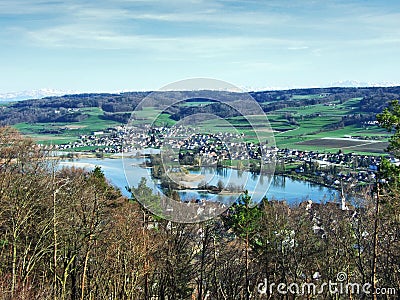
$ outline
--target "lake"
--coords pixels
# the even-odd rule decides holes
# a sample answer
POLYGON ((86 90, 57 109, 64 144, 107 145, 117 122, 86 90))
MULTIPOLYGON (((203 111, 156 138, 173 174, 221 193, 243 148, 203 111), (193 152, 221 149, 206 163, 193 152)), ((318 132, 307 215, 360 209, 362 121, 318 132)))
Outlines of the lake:
MULTIPOLYGON (((258 175, 254 175, 249 172, 232 169, 227 168, 220 172, 216 172, 214 168, 202 168, 202 171, 191 171, 192 174, 201 174, 209 184, 216 185, 220 180, 242 186, 246 189, 252 192, 252 196, 254 200, 260 200, 264 195, 270 200, 284 200, 292 205, 309 199, 315 202, 337 201, 338 197, 338 192, 334 189, 329 188, 306 181, 296 180, 285 176, 277 175, 270 177, 258 175)), ((60 162, 60 166, 70 166, 81 167, 91 171, 96 166, 100 166, 108 180, 115 186, 120 189, 125 196, 130 197, 126 189, 128 185, 127 178, 129 178, 129 185, 134 187, 138 185, 142 177, 149 177, 149 170, 138 165, 143 162, 143 158, 107 158, 103 159, 91 158, 83 158, 78 160, 65 160, 60 162)), ((223 202, 225 196, 217 195, 189 189, 178 191, 182 200, 197 199, 217 200, 223 202)), ((158 191, 158 185, 148 178, 147 183, 154 191, 158 191)))

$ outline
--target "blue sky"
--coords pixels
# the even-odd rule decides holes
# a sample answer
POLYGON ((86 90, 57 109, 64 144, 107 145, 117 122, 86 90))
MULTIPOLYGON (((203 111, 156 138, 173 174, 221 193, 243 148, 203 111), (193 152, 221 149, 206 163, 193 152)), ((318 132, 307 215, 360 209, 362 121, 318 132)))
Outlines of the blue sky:
POLYGON ((246 0, 242 1, 172 0, 100 0, 94 1, 72 0, 66 1, 18 0, 0 0, 0 93, 33 89, 48 88, 86 92, 128 90, 155 90, 173 81, 196 77, 208 77, 223 80, 238 86, 254 88, 325 86, 338 81, 349 80, 377 83, 389 82, 400 83, 400 1, 336 0, 246 0))

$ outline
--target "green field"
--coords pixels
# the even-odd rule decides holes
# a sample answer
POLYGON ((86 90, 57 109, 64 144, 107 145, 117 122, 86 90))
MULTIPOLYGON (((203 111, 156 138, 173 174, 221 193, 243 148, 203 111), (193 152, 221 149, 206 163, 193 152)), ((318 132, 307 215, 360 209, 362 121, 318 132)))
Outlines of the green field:
POLYGON ((358 104, 362 98, 353 98, 341 103, 338 101, 333 101, 329 104, 321 104, 311 105, 299 107, 293 107, 277 110, 273 113, 293 113, 296 117, 306 116, 318 113, 318 114, 330 116, 343 116, 350 113, 358 113, 358 104))
MULTIPOLYGON (((275 143, 279 148, 287 148, 303 150, 334 151, 340 150, 364 153, 382 153, 388 141, 389 135, 385 130, 376 126, 352 125, 330 130, 332 124, 340 122, 344 116, 358 113, 358 104, 362 98, 353 98, 346 101, 334 101, 324 104, 311 105, 300 107, 292 107, 276 110, 267 114, 268 121, 264 116, 252 116, 245 118, 241 116, 222 119, 208 119, 196 122, 196 126, 201 131, 208 133, 226 132, 238 134, 244 134, 246 140, 257 142, 257 136, 262 141, 268 140, 271 146, 275 143), (371 142, 364 142, 359 145, 345 145, 344 143, 332 142, 321 138, 350 138, 364 140, 371 140, 371 142), (382 143, 373 143, 377 141, 382 143)), ((30 136, 39 142, 56 144, 72 142, 82 135, 92 134, 93 132, 116 126, 121 124, 115 121, 107 120, 103 117, 104 112, 99 108, 82 108, 81 112, 90 115, 84 121, 73 123, 38 123, 34 124, 20 123, 13 126, 22 132, 30 136)), ((157 126, 166 126, 170 127, 181 123, 171 119, 169 114, 153 107, 145 107, 134 112, 134 124, 140 124, 153 123, 157 126)), ((292 99, 309 99, 318 98, 324 95, 293 95, 292 99)), ((187 106, 203 105, 208 103, 201 101, 185 102, 180 105, 187 106)), ((194 125, 191 119, 187 117, 190 125, 194 125)))
POLYGON ((84 108, 80 110, 90 116, 81 122, 65 123, 60 122, 46 123, 36 123, 32 124, 28 123, 20 123, 12 126, 24 134, 29 136, 36 140, 38 143, 49 144, 62 144, 76 141, 80 135, 86 135, 91 134, 95 131, 103 130, 107 128, 114 127, 122 124, 111 120, 107 120, 103 118, 103 111, 99 108, 84 108))
POLYGON ((309 95, 293 95, 291 99, 294 100, 313 99, 317 99, 322 98, 326 95, 320 94, 311 94, 309 95))
POLYGON ((348 150, 353 151, 368 152, 379 153, 383 154, 389 143, 385 142, 368 140, 362 140, 347 138, 332 138, 326 137, 324 138, 318 138, 298 143, 299 146, 315 147, 315 149, 322 149, 326 151, 348 150))
MULTIPOLYGON (((302 150, 335 151, 342 148, 339 143, 333 147, 329 147, 321 143, 307 143, 307 141, 320 139, 328 137, 333 138, 346 138, 351 137, 359 139, 365 139, 378 140, 382 142, 387 142, 388 138, 388 134, 384 129, 374 126, 351 125, 332 130, 327 127, 334 123, 340 122, 343 116, 358 113, 358 105, 361 98, 354 98, 341 103, 338 101, 333 101, 328 104, 319 104, 300 107, 280 109, 267 114, 272 127, 275 131, 275 138, 277 146, 281 148, 295 148, 302 150), (287 116, 294 119, 296 124, 292 124, 288 121, 287 116)), ((381 153, 385 147, 385 144, 373 144, 375 145, 354 147, 347 149, 356 152, 366 152, 381 153)))
POLYGON ((182 103, 182 106, 190 107, 191 106, 199 106, 206 105, 214 102, 211 101, 186 101, 182 103))

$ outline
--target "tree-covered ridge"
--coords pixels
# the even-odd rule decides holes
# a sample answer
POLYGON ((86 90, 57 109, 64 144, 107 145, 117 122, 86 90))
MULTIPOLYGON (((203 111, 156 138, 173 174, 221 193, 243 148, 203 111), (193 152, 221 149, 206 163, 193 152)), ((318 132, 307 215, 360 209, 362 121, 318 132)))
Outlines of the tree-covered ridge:
MULTIPOLYGON (((42 122, 80 122, 88 117, 87 113, 79 110, 83 108, 102 108, 104 118, 114 120, 125 124, 129 119, 128 112, 132 112, 145 97, 151 94, 150 92, 130 92, 118 94, 90 94, 68 95, 56 97, 48 97, 41 99, 16 102, 9 105, 0 107, 0 125, 11 125, 23 122, 33 123, 42 122)), ((371 115, 381 111, 392 100, 400 98, 400 87, 345 88, 337 87, 335 88, 321 88, 255 92, 249 93, 262 107, 265 112, 270 112, 281 109, 328 103, 335 101, 344 101, 354 98, 363 98, 354 112, 371 115)), ((199 92, 193 91, 170 91, 166 92, 156 92, 152 94, 154 99, 154 108, 169 108, 170 112, 175 120, 181 119, 189 113, 203 112, 219 114, 226 113, 230 116, 235 114, 225 107, 221 107, 221 103, 210 103, 205 106, 195 107, 169 107, 176 99, 196 99, 200 94, 204 99, 204 91, 199 92)), ((216 99, 222 101, 240 101, 241 93, 233 93, 221 91, 207 91, 209 99, 216 99)))

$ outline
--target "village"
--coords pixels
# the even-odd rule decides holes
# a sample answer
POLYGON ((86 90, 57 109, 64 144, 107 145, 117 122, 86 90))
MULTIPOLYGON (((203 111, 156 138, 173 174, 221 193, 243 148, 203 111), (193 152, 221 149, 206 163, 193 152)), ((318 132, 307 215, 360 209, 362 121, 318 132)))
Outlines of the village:
MULTIPOLYGON (((382 157, 378 156, 339 152, 333 153, 323 153, 316 151, 302 151, 294 149, 280 149, 274 146, 263 145, 245 141, 243 134, 237 134, 222 132, 211 134, 202 134, 192 127, 177 126, 172 128, 166 127, 151 127, 147 125, 139 129, 120 126, 102 131, 94 132, 90 135, 81 135, 77 141, 67 144, 42 146, 47 150, 68 151, 70 156, 75 152, 90 152, 100 158, 107 155, 120 154, 128 155, 142 149, 168 149, 180 154, 174 161, 178 160, 181 165, 227 167, 246 169, 256 172, 264 171, 259 166, 275 166, 274 170, 275 174, 287 175, 306 180, 330 187, 339 188, 344 184, 349 187, 364 186, 376 182, 376 177, 382 157)), ((264 168, 269 173, 272 168, 264 168)), ((392 162, 397 163, 393 158, 392 162)))

